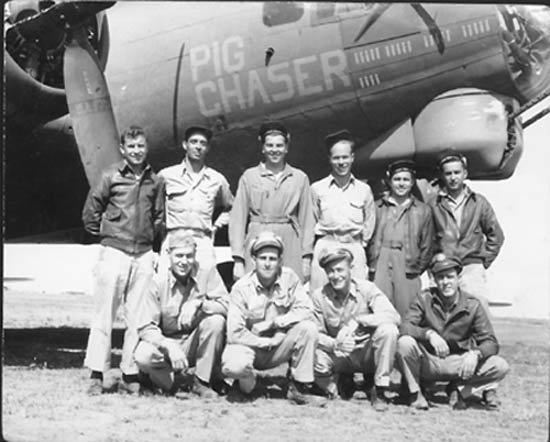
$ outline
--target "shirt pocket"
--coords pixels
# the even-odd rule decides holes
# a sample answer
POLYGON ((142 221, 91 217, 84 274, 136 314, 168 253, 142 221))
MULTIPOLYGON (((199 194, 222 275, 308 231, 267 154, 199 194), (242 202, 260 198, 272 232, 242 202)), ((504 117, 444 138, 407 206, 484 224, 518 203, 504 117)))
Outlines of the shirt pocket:
POLYGON ((267 191, 261 186, 255 185, 251 185, 249 193, 250 203, 250 208, 254 211, 260 213, 262 208, 262 202, 264 197, 264 193, 267 191))
POLYGON ((358 224, 363 223, 363 212, 364 202, 361 200, 350 200, 349 203, 349 208, 350 217, 353 222, 358 224))
POLYGON ((248 306, 247 314, 247 318, 251 321, 258 321, 264 319, 265 313, 265 300, 253 300, 248 306))

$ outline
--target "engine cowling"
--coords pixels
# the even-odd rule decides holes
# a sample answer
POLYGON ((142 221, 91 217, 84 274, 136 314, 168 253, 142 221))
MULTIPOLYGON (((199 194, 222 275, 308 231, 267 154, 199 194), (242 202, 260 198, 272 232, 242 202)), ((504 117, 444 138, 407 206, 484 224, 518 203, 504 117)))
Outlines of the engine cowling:
POLYGON ((523 137, 521 125, 518 120, 509 118, 509 114, 519 107, 519 103, 513 98, 478 89, 466 88, 447 92, 438 96, 425 107, 416 118, 413 124, 413 129, 415 144, 415 158, 425 175, 429 176, 437 157, 441 150, 452 147, 465 155, 469 163, 469 177, 475 179, 496 180, 511 177, 523 152, 523 137))

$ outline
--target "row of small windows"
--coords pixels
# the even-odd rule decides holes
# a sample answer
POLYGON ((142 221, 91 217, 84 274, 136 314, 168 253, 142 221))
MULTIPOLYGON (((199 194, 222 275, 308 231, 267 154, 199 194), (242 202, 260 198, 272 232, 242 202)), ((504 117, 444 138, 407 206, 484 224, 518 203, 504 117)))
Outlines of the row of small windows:
MULTIPOLYGON (((270 2, 264 2, 263 9, 263 22, 266 26, 271 27, 295 22, 299 20, 303 17, 305 10, 304 3, 298 2, 270 2)), ((324 20, 329 19, 333 16, 357 12, 366 12, 376 4, 354 3, 324 3, 315 4, 314 14, 317 20, 324 20)))

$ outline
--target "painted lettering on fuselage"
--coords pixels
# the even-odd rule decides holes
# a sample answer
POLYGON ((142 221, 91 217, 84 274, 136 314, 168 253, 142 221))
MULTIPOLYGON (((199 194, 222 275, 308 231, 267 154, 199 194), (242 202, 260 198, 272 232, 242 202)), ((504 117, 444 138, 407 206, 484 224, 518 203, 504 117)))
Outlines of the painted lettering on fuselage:
POLYGON ((309 97, 332 91, 339 87, 351 87, 351 80, 348 71, 346 58, 343 50, 337 49, 307 55, 290 60, 273 63, 266 67, 246 69, 247 63, 243 38, 239 36, 232 36, 224 40, 196 46, 190 49, 189 55, 191 74, 196 98, 201 114, 207 117, 239 111, 252 110, 257 104, 268 105, 305 97, 309 97))

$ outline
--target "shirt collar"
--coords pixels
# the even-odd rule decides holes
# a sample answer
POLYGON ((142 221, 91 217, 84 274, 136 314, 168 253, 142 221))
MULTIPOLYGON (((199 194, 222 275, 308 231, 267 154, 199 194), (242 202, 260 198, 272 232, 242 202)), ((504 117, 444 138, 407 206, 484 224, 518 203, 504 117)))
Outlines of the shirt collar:
POLYGON ((251 282, 256 290, 256 291, 261 290, 266 290, 270 291, 276 288, 277 287, 281 287, 282 285, 281 276, 282 278, 282 271, 279 271, 279 273, 273 285, 270 289, 262 285, 258 278, 257 274, 255 270, 253 270, 251 276, 251 282))
MULTIPOLYGON (((134 173, 125 159, 122 159, 117 165, 117 167, 119 171, 122 175, 126 175, 124 174, 129 173, 135 174, 134 173)), ((145 163, 143 171, 143 175, 148 172, 151 168, 149 164, 145 163)))
MULTIPOLYGON (((356 179, 352 173, 347 183, 342 187, 343 190, 347 189, 350 185, 354 184, 356 179)), ((329 180, 328 185, 330 187, 332 185, 338 186, 338 183, 336 181, 336 179, 332 173, 328 176, 329 180)))
MULTIPOLYGON (((465 184, 463 190, 464 196, 464 200, 466 200, 470 195, 475 196, 475 193, 466 185, 465 184)), ((453 199, 454 201, 454 198, 450 197, 446 189, 442 188, 443 189, 440 189, 438 193, 441 198, 453 199)))
MULTIPOLYGON (((261 176, 272 176, 275 174, 266 168, 265 162, 260 162, 259 166, 259 171, 261 176)), ((282 171, 282 176, 292 175, 292 169, 291 167, 286 161, 284 167, 282 171)))
MULTIPOLYGON (((357 300, 359 299, 359 295, 357 285, 355 279, 352 278, 351 280, 349 293, 348 294, 357 300)), ((333 299, 333 300, 341 297, 341 296, 336 293, 330 284, 331 283, 327 283, 326 285, 326 289, 325 293, 327 294, 329 298, 333 299)), ((347 295, 342 297, 343 301, 344 300, 346 299, 347 295)))
MULTIPOLYGON (((188 169, 192 170, 190 165, 187 159, 187 157, 185 157, 181 164, 182 170, 181 172, 182 176, 186 173, 188 169)), ((207 165, 203 165, 202 169, 198 172, 208 178, 210 178, 210 169, 207 165)))
MULTIPOLYGON (((171 290, 171 293, 173 293, 173 289, 179 284, 180 286, 185 287, 182 282, 178 280, 170 270, 169 275, 169 286, 171 290)), ((198 270, 198 265, 199 264, 195 263, 192 268, 189 277, 190 282, 191 280, 191 286, 193 286, 197 285, 197 280, 196 278, 198 270)))

